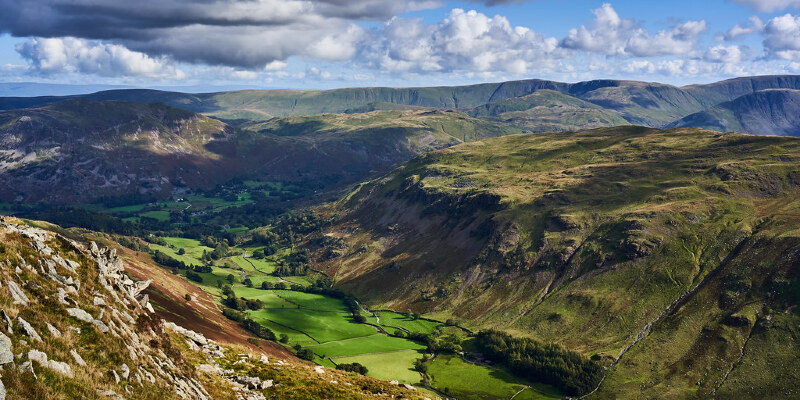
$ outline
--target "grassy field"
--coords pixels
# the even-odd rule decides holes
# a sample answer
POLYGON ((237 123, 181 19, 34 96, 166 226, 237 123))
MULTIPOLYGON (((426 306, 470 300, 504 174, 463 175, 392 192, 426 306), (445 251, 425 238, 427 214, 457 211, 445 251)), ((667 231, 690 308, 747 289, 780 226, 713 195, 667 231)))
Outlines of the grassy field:
POLYGON ((438 327, 443 326, 443 323, 421 319, 414 319, 403 314, 389 311, 379 311, 374 313, 379 317, 380 325, 388 329, 395 328, 399 328, 408 332, 416 332, 431 333, 438 327))
POLYGON ((389 336, 382 334, 375 334, 375 335, 364 337, 327 343, 309 347, 317 354, 324 357, 332 358, 372 353, 378 353, 393 352, 401 350, 424 350, 425 346, 409 340, 389 336))
POLYGON ((344 313, 349 313, 349 310, 341 300, 327 296, 316 294, 284 290, 276 290, 275 293, 279 296, 287 301, 297 305, 303 308, 315 310, 341 312, 344 313))
POLYGON ((269 320, 305 333, 320 343, 325 342, 372 335, 376 333, 375 328, 353 322, 346 313, 341 313, 325 311, 317 311, 298 308, 293 309, 288 308, 284 309, 261 310, 249 312, 256 317, 269 320))
POLYGON ((169 211, 159 210, 157 211, 149 211, 142 213, 139 214, 140 217, 146 217, 155 219, 161 221, 168 221, 169 219, 169 211))
POLYGON ((546 385, 537 385, 533 391, 527 384, 521 384, 519 379, 502 370, 467 363, 457 356, 439 355, 429 363, 428 375, 431 381, 431 386, 442 392, 463 400, 509 399, 519 392, 515 399, 556 399, 561 397, 557 391, 546 385))
POLYGON ((406 350, 402 351, 335 358, 334 361, 338 364, 357 362, 368 367, 368 376, 389 380, 396 380, 401 383, 416 385, 420 384, 421 378, 419 373, 413 369, 413 362, 418 359, 422 358, 423 354, 419 351, 415 350, 406 350))

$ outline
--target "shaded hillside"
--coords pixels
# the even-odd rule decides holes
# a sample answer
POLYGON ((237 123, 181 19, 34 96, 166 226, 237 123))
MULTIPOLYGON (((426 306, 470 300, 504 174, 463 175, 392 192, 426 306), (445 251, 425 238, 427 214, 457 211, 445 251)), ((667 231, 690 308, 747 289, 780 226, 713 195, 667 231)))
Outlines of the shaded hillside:
MULTIPOLYGON (((3 284, 0 290, 0 364, 4 368, 0 383, 0 397, 11 399, 154 399, 219 400, 279 398, 285 399, 334 398, 351 399, 398 398, 423 399, 421 393, 357 374, 312 367, 283 352, 273 351, 280 345, 250 338, 255 343, 274 350, 264 354, 259 347, 244 348, 221 345, 200 334, 163 320, 154 311, 145 290, 152 280, 134 281, 126 275, 126 264, 114 251, 91 242, 84 242, 80 234, 53 228, 76 239, 48 230, 27 225, 20 220, 0 217, 0 278, 3 284)), ((203 307, 190 301, 188 307, 203 307)))
POLYGON ((113 197, 142 198, 140 202, 167 196, 177 189, 207 189, 236 177, 300 183, 319 190, 364 179, 373 174, 393 168, 420 154, 463 142, 521 132, 506 125, 479 120, 457 112, 431 111, 382 111, 370 113, 281 118, 243 124, 241 129, 234 129, 222 122, 197 114, 156 103, 144 103, 75 99, 34 108, 0 112, 0 201, 31 203, 40 201, 59 204, 82 203, 113 197))
MULTIPOLYGON (((800 79, 796 76, 766 76, 734 79, 711 84, 680 87, 655 83, 613 80, 598 80, 575 83, 564 83, 536 79, 449 87, 392 88, 351 88, 322 91, 276 90, 247 90, 215 93, 191 94, 150 90, 112 90, 81 96, 92 100, 116 100, 158 102, 231 121, 246 120, 265 120, 275 117, 366 111, 378 109, 391 109, 389 105, 447 109, 470 109, 512 98, 526 96, 541 90, 555 91, 599 106, 612 114, 618 114, 630 124, 660 127, 691 114, 744 95, 771 88, 800 89, 800 79)), ((24 108, 65 99, 67 97, 39 97, 35 98, 0 98, 0 109, 24 108)), ((546 130, 543 126, 536 131, 546 130)))
POLYGON ((800 190, 800 139, 713 133, 697 129, 656 130, 637 127, 617 127, 580 132, 509 136, 466 144, 421 156, 384 178, 365 185, 329 210, 337 220, 326 234, 339 240, 337 251, 319 253, 318 266, 334 277, 337 286, 353 292, 372 306, 431 313, 435 318, 454 318, 473 328, 496 328, 548 342, 556 342, 602 361, 612 369, 597 398, 628 397, 643 391, 647 397, 689 397, 738 392, 742 397, 759 398, 770 390, 797 390, 797 371, 763 367, 772 362, 779 366, 800 355, 795 348, 778 344, 797 341, 800 240, 800 205, 796 200, 800 190))
POLYGON ((800 91, 796 90, 774 89, 769 89, 740 97, 730 102, 726 102, 698 113, 693 114, 671 124, 670 127, 697 127, 724 132, 745 132, 763 135, 800 136, 800 91))
POLYGON ((93 197, 150 193, 157 194, 168 193, 176 186, 199 186, 211 181, 229 179, 231 175, 219 166, 223 157, 215 146, 223 147, 233 136, 233 130, 223 123, 194 113, 157 104, 149 104, 126 102, 100 102, 76 99, 34 108, 0 113, 0 172, 2 178, 0 198, 5 201, 33 202, 43 200, 50 202, 76 202, 93 197))
POLYGON ((483 105, 470 110, 469 114, 476 117, 497 119, 533 132, 544 132, 587 129, 594 128, 625 125, 629 125, 618 113, 588 102, 551 90, 540 90, 529 95, 511 98, 483 105))

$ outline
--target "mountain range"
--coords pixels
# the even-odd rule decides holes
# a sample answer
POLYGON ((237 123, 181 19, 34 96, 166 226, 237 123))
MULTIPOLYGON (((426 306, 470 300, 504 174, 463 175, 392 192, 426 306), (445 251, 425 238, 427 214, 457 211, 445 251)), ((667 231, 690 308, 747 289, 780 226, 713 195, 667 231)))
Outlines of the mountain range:
POLYGON ((260 178, 309 184, 324 190, 355 182, 388 170, 423 153, 468 141, 514 133, 565 131, 614 126, 637 125, 652 127, 701 127, 706 129, 776 135, 796 135, 798 76, 769 76, 734 79, 713 84, 679 87, 654 83, 605 80, 571 84, 533 80, 456 87, 339 89, 326 91, 258 90, 195 94, 133 89, 104 91, 87 95, 60 97, 0 98, 0 161, 4 201, 62 203, 95 201, 100 198, 146 195, 163 198, 181 187, 204 190, 234 178, 260 178), (57 194, 43 188, 54 186, 65 189, 57 194))

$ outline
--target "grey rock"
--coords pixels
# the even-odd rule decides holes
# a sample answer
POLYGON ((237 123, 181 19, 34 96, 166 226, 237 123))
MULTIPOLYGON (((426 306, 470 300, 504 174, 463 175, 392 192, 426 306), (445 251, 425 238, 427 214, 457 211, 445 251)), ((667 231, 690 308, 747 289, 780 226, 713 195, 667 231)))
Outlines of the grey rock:
POLYGON ((14 361, 14 356, 12 350, 12 342, 10 338, 4 334, 0 333, 0 365, 10 363, 14 361))
POLYGON ((79 308, 68 308, 67 311, 69 315, 87 323, 91 323, 94 319, 89 313, 79 308))
POLYGON ((58 338, 62 337, 62 333, 55 327, 49 323, 46 323, 46 326, 51 336, 58 338))
POLYGON ((55 372, 68 377, 72 377, 72 372, 71 367, 67 364, 63 362, 53 361, 55 360, 49 360, 47 354, 43 352, 35 350, 30 350, 28 353, 29 360, 34 361, 38 363, 43 367, 51 370, 55 372))
POLYGON ((85 367, 87 365, 83 358, 78 354, 76 350, 72 349, 70 352, 77 365, 85 367))
POLYGON ((126 380, 128 379, 130 375, 130 371, 129 367, 125 364, 122 364, 120 367, 121 377, 126 380))
POLYGON ((30 301, 22 289, 12 280, 8 280, 7 285, 9 286, 9 290, 13 299, 14 299, 14 304, 20 304, 25 306, 29 306, 30 301))
POLYGON ((92 323, 95 327, 103 333, 108 333, 109 331, 109 327, 104 323, 100 320, 93 320, 92 323))
POLYGON ((42 340, 40 336, 30 324, 21 317, 17 317, 17 322, 22 328, 25 334, 33 340, 36 341, 41 342, 42 340))

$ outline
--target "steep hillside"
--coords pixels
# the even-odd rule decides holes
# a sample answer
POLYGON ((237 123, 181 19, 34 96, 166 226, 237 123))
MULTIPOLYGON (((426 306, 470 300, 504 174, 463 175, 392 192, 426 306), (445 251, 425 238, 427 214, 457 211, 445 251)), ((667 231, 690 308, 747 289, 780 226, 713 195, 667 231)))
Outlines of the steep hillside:
MULTIPOLYGON (((445 109, 470 109, 512 98, 526 96, 542 90, 553 91, 597 105, 613 115, 618 114, 630 124, 660 127, 691 114, 760 90, 777 88, 788 89, 800 89, 800 79, 796 76, 765 76, 734 79, 711 84, 679 87, 657 83, 611 80, 598 80, 575 83, 564 83, 536 79, 449 87, 391 88, 351 88, 322 91, 278 90, 247 90, 215 93, 191 94, 150 90, 111 90, 80 96, 91 100, 117 100, 151 102, 160 102, 176 107, 221 118, 233 122, 240 120, 266 120, 274 117, 307 115, 391 109, 389 105, 445 109)), ((29 98, 0 98, 0 109, 23 108, 63 100, 70 97, 51 97, 29 98)), ((546 130, 544 126, 536 131, 546 130)))
POLYGON ((628 122, 615 112, 602 107, 556 91, 548 90, 540 90, 529 95, 517 97, 486 104, 475 108, 468 112, 472 116, 485 118, 489 117, 534 132, 545 132, 588 129, 613 126, 628 125, 628 122))
POLYGON ((382 381, 351 373, 310 366, 292 358, 280 359, 240 347, 222 346, 202 335, 158 318, 144 293, 151 281, 133 281, 126 275, 124 262, 111 249, 99 247, 93 242, 86 245, 50 231, 26 225, 18 220, 0 217, 0 308, 0 365, 4 366, 0 384, 0 399, 189 399, 196 400, 345 398, 349 399, 394 398, 422 399, 420 393, 382 381))
POLYGON ((769 89, 746 95, 695 114, 690 115, 670 124, 670 127, 697 127, 724 132, 732 131, 766 135, 793 136, 800 136, 800 91, 784 89, 769 89))
POLYGON ((89 196, 95 197, 142 193, 167 193, 176 186, 199 186, 211 181, 229 178, 229 173, 219 167, 223 155, 213 150, 215 145, 227 143, 233 136, 233 130, 223 123, 194 113, 161 105, 126 102, 100 102, 76 99, 44 106, 16 111, 0 112, 0 174, 2 178, 0 200, 31 202, 46 200, 50 202, 77 202, 89 196))
POLYGON ((610 369, 597 398, 625 398, 641 392, 647 397, 691 397, 734 392, 744 398, 761 398, 765 394, 797 390, 797 371, 764 366, 782 365, 799 356, 796 346, 782 346, 797 340, 800 239, 800 173, 800 141, 796 139, 718 133, 694 129, 657 130, 638 127, 617 127, 580 132, 509 136, 466 144, 421 156, 384 178, 365 185, 327 211, 337 220, 325 233, 339 244, 336 250, 318 252, 318 266, 334 277, 337 286, 353 292, 372 306, 429 313, 438 319, 453 318, 472 328, 494 327, 547 342, 555 342, 603 361, 610 369))
POLYGON ((274 181, 288 181, 312 185, 320 189, 367 178, 374 171, 388 170, 422 153, 467 141, 521 132, 505 124, 485 122, 457 112, 431 111, 381 111, 363 114, 276 118, 242 125, 243 130, 234 129, 222 122, 197 114, 156 103, 144 103, 74 99, 58 103, 26 109, 0 112, 0 201, 31 203, 40 201, 57 204, 84 203, 110 197, 134 196, 163 198, 178 188, 200 189, 212 187, 236 177, 274 181))

